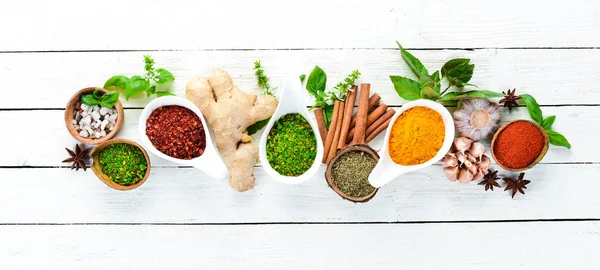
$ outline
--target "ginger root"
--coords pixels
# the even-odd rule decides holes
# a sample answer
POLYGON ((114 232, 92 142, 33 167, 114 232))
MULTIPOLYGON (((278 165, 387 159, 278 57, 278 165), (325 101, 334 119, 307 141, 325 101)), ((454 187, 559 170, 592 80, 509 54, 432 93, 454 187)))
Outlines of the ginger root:
POLYGON ((234 189, 241 192, 253 189, 255 180, 254 173, 254 166, 258 159, 258 147, 252 144, 251 137, 247 135, 246 129, 251 125, 259 121, 269 118, 277 108, 278 102, 273 96, 267 95, 258 96, 253 94, 243 92, 234 85, 230 75, 222 69, 217 68, 212 71, 211 75, 207 78, 199 76, 193 78, 188 81, 186 87, 186 97, 198 107, 215 133, 217 147, 230 173, 229 185, 234 189))

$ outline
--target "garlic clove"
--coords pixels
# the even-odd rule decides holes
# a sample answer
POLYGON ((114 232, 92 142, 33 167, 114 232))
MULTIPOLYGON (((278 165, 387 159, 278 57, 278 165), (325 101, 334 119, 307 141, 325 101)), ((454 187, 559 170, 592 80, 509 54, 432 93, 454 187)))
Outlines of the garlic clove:
POLYGON ((486 150, 485 146, 479 142, 474 142, 476 143, 473 143, 469 151, 472 156, 479 158, 481 158, 481 156, 485 154, 486 150))
POLYGON ((444 173, 448 180, 452 181, 456 181, 458 179, 459 171, 460 171, 458 167, 447 167, 443 169, 444 173))
POLYGON ((465 162, 466 160, 467 162, 467 158, 465 154, 461 152, 457 152, 456 155, 457 159, 461 164, 465 162))
POLYGON ((449 167, 457 167, 458 165, 458 159, 454 156, 448 155, 444 157, 443 162, 443 166, 444 168, 449 167))
POLYGON ((473 175, 475 175, 479 169, 479 166, 478 166, 474 164, 468 164, 470 165, 466 166, 467 170, 473 175))
POLYGON ((466 156, 467 160, 472 163, 475 164, 477 163, 477 161, 476 157, 472 155, 469 153, 467 153, 466 156))
POLYGON ((473 174, 472 174, 466 169, 461 169, 458 176, 458 181, 461 183, 465 184, 471 182, 471 181, 473 178, 473 174))
POLYGON ((461 138, 456 138, 454 141, 454 145, 457 151, 459 151, 463 153, 469 150, 473 142, 471 139, 464 137, 459 137, 461 138))
POLYGON ((478 167, 484 172, 488 170, 491 164, 491 159, 484 155, 481 157, 481 161, 478 163, 478 167))
POLYGON ((473 177, 472 181, 475 181, 480 180, 484 177, 485 173, 482 171, 484 170, 478 169, 476 174, 473 177))

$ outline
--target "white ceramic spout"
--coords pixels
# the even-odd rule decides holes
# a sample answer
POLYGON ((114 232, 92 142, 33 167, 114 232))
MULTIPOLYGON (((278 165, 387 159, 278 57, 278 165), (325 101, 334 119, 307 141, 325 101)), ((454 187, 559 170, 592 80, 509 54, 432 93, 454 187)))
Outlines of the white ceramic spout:
POLYGON ((402 174, 427 167, 442 159, 447 153, 451 147, 455 136, 455 129, 453 119, 451 114, 445 107, 438 103, 430 100, 418 100, 407 103, 398 110, 390 120, 390 124, 386 132, 384 141, 379 153, 380 155, 380 159, 368 178, 371 185, 378 188, 395 179, 402 174), (445 137, 442 146, 436 155, 428 161, 422 164, 406 166, 395 163, 392 159, 389 153, 388 146, 389 139, 392 127, 398 117, 405 111, 411 108, 419 106, 423 106, 434 110, 439 113, 442 117, 443 122, 445 126, 445 137))
POLYGON ((289 184, 297 184, 305 181, 313 177, 318 171, 320 167, 324 152, 324 148, 316 122, 312 118, 306 106, 306 102, 302 95, 302 86, 298 77, 288 78, 285 83, 280 92, 279 103, 277 108, 267 125, 261 138, 259 148, 259 157, 263 168, 268 175, 273 179, 279 182, 289 184), (304 174, 297 176, 285 176, 281 175, 271 167, 268 161, 266 151, 266 145, 268 136, 275 122, 281 117, 292 113, 297 113, 303 116, 308 122, 312 128, 317 144, 317 152, 315 160, 312 166, 304 174))
POLYGON ((142 142, 146 149, 150 150, 154 154, 166 160, 183 165, 192 166, 201 170, 212 178, 219 179, 227 178, 228 172, 227 168, 212 141, 211 135, 208 129, 209 128, 200 110, 191 102, 181 97, 166 96, 152 100, 144 109, 139 120, 139 131, 142 142), (204 152, 201 156, 188 160, 174 158, 161 152, 154 147, 146 134, 146 122, 151 113, 156 109, 163 106, 168 106, 170 105, 175 105, 184 107, 196 113, 200 119, 204 128, 206 140, 206 147, 204 152))

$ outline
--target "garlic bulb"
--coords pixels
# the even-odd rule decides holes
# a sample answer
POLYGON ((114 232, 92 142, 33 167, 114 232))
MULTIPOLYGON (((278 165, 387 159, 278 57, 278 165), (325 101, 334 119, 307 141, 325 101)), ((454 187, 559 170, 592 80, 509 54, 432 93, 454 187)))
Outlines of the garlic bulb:
POLYGON ((454 120, 456 128, 461 134, 461 136, 477 141, 487 138, 497 129, 501 117, 498 104, 483 98, 470 98, 468 99, 463 99, 459 102, 457 110, 454 113, 454 120))
POLYGON ((486 150, 484 146, 479 142, 473 142, 467 138, 462 137, 456 139, 450 151, 443 159, 443 171, 445 176, 451 181, 457 181, 464 184, 482 179, 486 173, 490 165, 491 161, 485 154, 486 150))

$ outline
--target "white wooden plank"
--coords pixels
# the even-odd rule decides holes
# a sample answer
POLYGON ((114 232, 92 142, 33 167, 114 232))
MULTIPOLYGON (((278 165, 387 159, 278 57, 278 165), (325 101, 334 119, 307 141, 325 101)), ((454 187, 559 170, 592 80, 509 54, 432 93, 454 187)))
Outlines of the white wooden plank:
MULTIPOLYGON (((285 78, 308 74, 316 64, 321 66, 328 74, 330 88, 343 79, 352 69, 358 69, 363 73, 362 81, 372 83, 372 91, 379 93, 388 105, 397 105, 405 103, 396 93, 388 75, 412 75, 401 58, 397 49, 391 50, 311 50, 289 51, 192 51, 73 53, 40 53, 0 54, 0 76, 6 96, 0 100, 0 108, 64 108, 69 98, 78 90, 90 86, 102 86, 107 79, 116 74, 134 75, 143 73, 143 54, 151 54, 155 57, 157 66, 169 69, 177 78, 172 87, 179 96, 185 96, 185 82, 194 75, 208 75, 213 67, 222 67, 232 75, 236 84, 246 91, 258 91, 253 69, 253 61, 261 60, 273 85, 281 85, 285 78)), ((534 95, 540 104, 546 105, 569 104, 600 104, 600 77, 596 71, 600 58, 600 50, 503 50, 489 49, 472 51, 414 51, 415 55, 421 59, 431 72, 440 68, 449 59, 460 57, 471 58, 476 67, 472 82, 483 89, 501 91, 511 88, 534 95)), ((127 102, 122 98, 125 106, 143 107, 149 101, 145 98, 140 98, 127 102)))
MULTIPOLYGON (((0 111, 0 122, 6 127, 10 127, 10 132, 0 132, 0 147, 4 152, 9 154, 0 155, 0 166, 66 166, 59 161, 65 160, 67 154, 63 147, 73 148, 77 141, 68 133, 64 123, 63 111, 0 111)), ((600 122, 600 107, 594 106, 592 107, 543 107, 545 116, 557 115, 557 119, 553 127, 557 131, 563 133, 570 141, 573 146, 570 150, 560 147, 551 147, 542 162, 547 163, 580 162, 600 162, 600 158, 597 154, 600 150, 600 143, 596 139, 598 130, 588 124, 600 122)), ((138 128, 140 109, 126 109, 124 126, 118 136, 140 142, 138 128)), ((524 106, 510 114, 504 110, 502 123, 517 119, 529 119, 529 114, 524 106)), ((176 166, 176 164, 163 160, 151 154, 151 161, 154 166, 176 166)), ((384 132, 369 144, 377 150, 383 143, 384 132)), ((264 130, 253 135, 253 142, 257 145, 264 130)), ((488 146, 490 141, 484 141, 488 146)))
POLYGON ((0 256, 3 266, 8 269, 398 269, 594 269, 600 262, 596 249, 600 241, 600 222, 559 222, 552 223, 444 224, 410 225, 385 224, 377 225, 204 226, 10 226, 0 229, 0 256))
POLYGON ((542 164, 527 172, 526 179, 531 180, 525 195, 518 194, 513 200, 509 193, 502 190, 488 191, 475 183, 464 185, 448 181, 443 175, 441 167, 437 165, 405 175, 383 187, 372 200, 364 204, 355 204, 342 199, 328 187, 323 175, 324 168, 311 180, 299 185, 286 185, 270 180, 260 167, 255 169, 257 184, 252 191, 241 193, 232 190, 225 181, 211 179, 198 170, 193 169, 153 168, 149 180, 137 189, 129 192, 121 192, 110 189, 94 176, 92 172, 77 172, 66 169, 0 169, 0 206, 0 223, 231 223, 280 222, 386 222, 409 221, 514 220, 527 219, 600 218, 600 199, 595 192, 585 192, 600 189, 600 182, 596 180, 600 172, 600 164, 542 164))
POLYGON ((478 4, 468 0, 448 1, 437 0, 423 1, 321 1, 311 0, 293 3, 282 1, 217 1, 207 2, 171 1, 124 1, 110 0, 94 3, 84 3, 73 0, 56 1, 8 1, 0 11, 0 24, 8 26, 0 28, 0 51, 79 50, 202 49, 245 48, 393 48, 395 39, 403 40, 407 46, 424 48, 530 47, 547 47, 600 46, 597 35, 600 30, 598 18, 599 2, 591 0, 558 1, 548 5, 541 1, 527 1, 511 0, 478 4))

